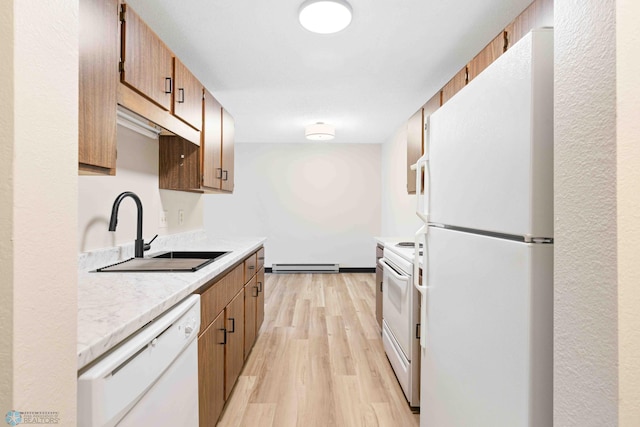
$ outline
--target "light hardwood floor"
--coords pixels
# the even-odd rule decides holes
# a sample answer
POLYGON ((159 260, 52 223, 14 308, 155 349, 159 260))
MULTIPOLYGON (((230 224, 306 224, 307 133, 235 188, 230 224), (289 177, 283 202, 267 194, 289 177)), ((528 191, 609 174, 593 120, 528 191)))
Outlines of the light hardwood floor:
POLYGON ((346 274, 267 274, 265 282, 265 320, 258 338, 217 426, 258 426, 262 427, 313 426, 323 427, 376 426, 419 426, 419 414, 412 414, 385 355, 375 317, 375 274, 346 274))

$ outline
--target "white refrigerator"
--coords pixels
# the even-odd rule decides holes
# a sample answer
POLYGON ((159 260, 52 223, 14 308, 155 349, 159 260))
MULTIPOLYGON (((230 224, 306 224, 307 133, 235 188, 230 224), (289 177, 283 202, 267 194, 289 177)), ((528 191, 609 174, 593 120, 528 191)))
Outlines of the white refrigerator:
POLYGON ((415 284, 421 294, 421 427, 539 427, 552 425, 553 333, 553 32, 549 28, 531 32, 513 46, 428 119, 425 154, 418 163, 418 187, 423 186, 420 177, 424 175, 424 194, 418 197, 418 214, 425 223, 415 237, 426 247, 417 263, 424 271, 422 282, 415 274, 415 284))

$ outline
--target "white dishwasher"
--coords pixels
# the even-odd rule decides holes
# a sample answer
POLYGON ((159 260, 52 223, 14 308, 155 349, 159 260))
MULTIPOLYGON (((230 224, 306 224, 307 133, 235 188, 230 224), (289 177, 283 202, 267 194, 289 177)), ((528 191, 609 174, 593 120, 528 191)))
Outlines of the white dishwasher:
POLYGON ((78 423, 79 427, 128 426, 171 426, 198 427, 198 389, 197 334, 200 327, 200 295, 191 295, 150 323, 83 373, 78 378, 78 423))

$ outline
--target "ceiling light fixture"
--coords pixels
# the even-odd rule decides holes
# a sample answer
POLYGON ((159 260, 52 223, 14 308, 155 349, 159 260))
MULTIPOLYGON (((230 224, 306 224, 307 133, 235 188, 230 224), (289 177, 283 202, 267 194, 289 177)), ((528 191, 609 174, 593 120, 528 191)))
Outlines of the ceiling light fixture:
POLYGON ((305 131, 305 137, 310 140, 324 141, 331 140, 335 138, 335 127, 331 125, 320 122, 306 126, 305 131))
POLYGON ((322 34, 329 34, 338 32, 344 29, 351 23, 352 17, 352 7, 344 0, 307 0, 301 6, 299 13, 299 21, 303 27, 312 32, 322 34))

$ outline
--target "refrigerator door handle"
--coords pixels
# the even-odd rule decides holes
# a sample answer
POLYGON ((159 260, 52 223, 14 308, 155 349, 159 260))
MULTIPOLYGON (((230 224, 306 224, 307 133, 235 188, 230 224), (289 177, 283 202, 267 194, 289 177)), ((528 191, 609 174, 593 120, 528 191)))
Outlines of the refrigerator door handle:
POLYGON ((417 232, 415 236, 414 265, 414 271, 413 278, 414 286, 419 292, 421 296, 420 315, 421 332, 420 337, 420 344, 422 348, 426 348, 427 326, 427 317, 426 313, 427 307, 427 299, 428 283, 427 279, 428 273, 428 253, 427 236, 429 228, 425 222, 417 232), (420 243, 423 243, 423 254, 422 258, 423 262, 422 267, 423 274, 419 275, 420 265, 420 254, 419 256, 420 243))
POLYGON ((429 221, 429 211, 427 190, 429 187, 429 160, 428 153, 426 153, 415 163, 416 175, 416 214, 423 222, 428 223, 429 221))

